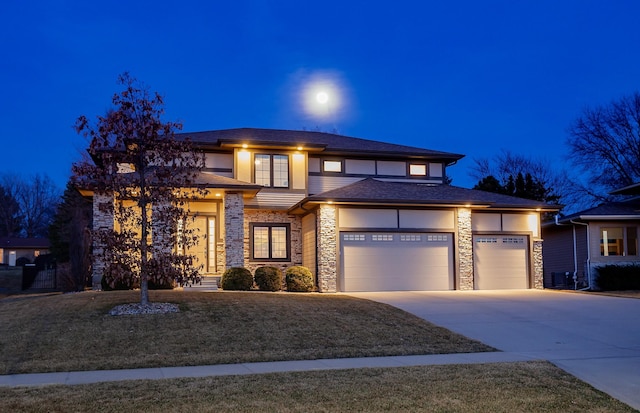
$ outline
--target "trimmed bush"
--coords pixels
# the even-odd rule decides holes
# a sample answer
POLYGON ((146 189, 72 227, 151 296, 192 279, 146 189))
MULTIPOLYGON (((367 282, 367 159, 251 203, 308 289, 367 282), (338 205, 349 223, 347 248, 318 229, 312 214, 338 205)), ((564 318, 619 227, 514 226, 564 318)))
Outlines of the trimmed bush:
POLYGON ((640 290, 640 265, 605 265, 596 269, 597 273, 596 281, 598 288, 604 291, 635 290, 640 290))
POLYGON ((278 291, 282 289, 282 278, 283 280, 282 272, 279 268, 270 266, 264 266, 256 269, 254 274, 254 278, 257 285, 261 291, 278 291))
POLYGON ((291 266, 286 271, 285 278, 286 282, 287 290, 293 292, 310 292, 314 290, 314 283, 313 276, 309 269, 305 267, 301 266, 291 266))
POLYGON ((245 291, 250 290, 253 284, 253 278, 250 271, 243 267, 233 267, 226 270, 223 274, 220 283, 221 288, 224 290, 240 290, 245 291))

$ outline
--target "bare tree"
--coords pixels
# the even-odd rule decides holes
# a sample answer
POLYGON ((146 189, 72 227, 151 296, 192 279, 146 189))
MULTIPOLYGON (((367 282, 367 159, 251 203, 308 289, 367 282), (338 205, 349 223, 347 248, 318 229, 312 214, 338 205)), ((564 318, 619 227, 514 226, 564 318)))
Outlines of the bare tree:
POLYGON ((193 267, 193 257, 179 254, 174 247, 176 242, 183 246, 192 245, 198 239, 188 225, 189 219, 188 200, 205 196, 206 190, 197 184, 197 176, 204 166, 204 155, 196 151, 188 140, 177 139, 174 132, 183 126, 173 122, 163 122, 164 105, 162 97, 157 93, 152 93, 125 72, 118 80, 124 89, 112 98, 113 108, 104 116, 99 116, 94 126, 83 115, 76 121, 76 130, 90 140, 88 151, 94 162, 81 161, 73 166, 76 184, 92 188, 96 193, 111 194, 117 201, 98 205, 99 209, 112 212, 117 224, 113 229, 92 231, 103 246, 101 258, 108 264, 103 277, 108 277, 112 287, 119 283, 139 283, 141 292, 140 304, 149 305, 149 283, 162 284, 177 282, 182 285, 199 280, 198 269, 193 267))
POLYGON ((17 202, 19 209, 20 230, 19 235, 27 237, 44 237, 48 236, 48 229, 53 220, 55 214, 55 210, 60 200, 60 191, 49 176, 42 174, 37 174, 26 180, 15 174, 4 174, 0 179, 0 184, 4 189, 5 195, 13 199, 17 202))
POLYGON ((625 96, 606 105, 593 108, 585 108, 582 113, 573 123, 568 130, 569 137, 567 143, 570 149, 570 157, 576 167, 583 172, 587 178, 587 184, 583 189, 590 191, 585 194, 597 199, 606 199, 608 192, 640 181, 640 93, 636 92, 630 95, 625 96))
MULTIPOLYGON (((553 168, 549 161, 512 153, 508 150, 504 150, 492 158, 480 158, 474 159, 475 164, 471 169, 469 175, 480 183, 488 177, 493 177, 501 187, 505 188, 509 187, 509 180, 513 181, 514 189, 505 193, 515 194, 515 182, 519 175, 526 180, 528 175, 532 186, 539 192, 544 188, 545 196, 537 195, 538 200, 544 200, 552 202, 557 202, 559 198, 564 198, 569 191, 571 184, 566 172, 562 170, 557 170, 553 168)), ((489 183, 483 182, 489 187, 489 183)))

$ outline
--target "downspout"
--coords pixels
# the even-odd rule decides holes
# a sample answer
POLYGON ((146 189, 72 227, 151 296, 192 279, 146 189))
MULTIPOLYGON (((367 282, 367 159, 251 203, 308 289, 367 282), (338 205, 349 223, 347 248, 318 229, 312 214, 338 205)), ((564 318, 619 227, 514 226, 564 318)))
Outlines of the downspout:
MULTIPOLYGON (((572 221, 574 220, 568 220, 572 224, 573 251, 574 265, 573 278, 574 282, 577 282, 578 271, 577 252, 577 240, 576 229, 575 225, 579 225, 588 226, 586 231, 587 235, 587 282, 588 284, 586 288, 581 289, 580 291, 589 290, 591 286, 590 254, 590 247, 589 249, 590 241, 588 224, 572 221)), ((565 226, 569 224, 559 224, 559 215, 555 214, 555 224, 559 226, 565 226)), ((577 283, 576 288, 577 290, 577 283)))
MULTIPOLYGON (((586 227, 587 256, 587 287, 581 289, 581 291, 589 290, 591 289, 592 281, 591 267, 590 262, 591 262, 590 255, 590 238, 589 223, 583 223, 570 220, 570 223, 577 225, 581 225, 586 227)), ((576 243, 576 239, 575 226, 573 227, 574 237, 574 255, 576 262, 576 271, 574 274, 577 278, 577 264, 576 243)))

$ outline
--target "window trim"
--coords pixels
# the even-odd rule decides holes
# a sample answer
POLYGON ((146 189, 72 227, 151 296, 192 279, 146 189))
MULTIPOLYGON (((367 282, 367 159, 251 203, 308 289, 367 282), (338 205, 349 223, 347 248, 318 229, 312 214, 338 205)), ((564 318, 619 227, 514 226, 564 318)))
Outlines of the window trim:
POLYGON ((412 177, 428 177, 429 175, 429 167, 428 163, 416 162, 408 162, 407 165, 407 176, 412 177), (423 167, 424 169, 424 173, 412 173, 411 169, 415 166, 418 167, 423 167))
POLYGON ((340 174, 344 173, 344 160, 338 159, 323 159, 322 162, 322 172, 325 173, 336 174, 340 174), (327 163, 331 163, 334 164, 339 165, 339 170, 328 170, 326 167, 327 163))
MULTIPOLYGON (((629 257, 627 256, 636 257, 640 256, 640 251, 638 251, 638 225, 616 225, 612 223, 611 225, 603 225, 598 228, 600 240, 599 247, 600 245, 600 257, 629 257), (605 254, 604 246, 608 246, 608 242, 604 243, 603 232, 606 228, 607 230, 616 229, 620 229, 622 232, 622 249, 621 254, 615 255, 610 255, 608 249, 605 254), (630 242, 629 231, 630 229, 635 229, 635 254, 631 255, 629 253, 629 240, 630 242)), ((611 238, 607 238, 608 241, 611 238)))
POLYGON ((253 182, 257 184, 257 173, 255 165, 256 165, 256 157, 260 156, 264 156, 268 157, 269 163, 269 185, 262 185, 266 188, 282 189, 286 189, 290 188, 291 174, 291 162, 289 154, 283 153, 254 153, 253 158, 253 162, 252 166, 253 172, 253 182), (274 183, 274 156, 280 156, 286 158, 287 162, 287 175, 286 186, 275 186, 274 183))
POLYGON ((250 223, 250 242, 249 249, 250 261, 271 262, 291 262, 291 223, 255 222, 257 223, 250 223), (272 228, 285 228, 286 232, 286 257, 282 258, 273 258, 272 239, 272 228), (254 229, 259 228, 268 227, 268 258, 256 258, 255 255, 254 244, 255 246, 254 229))

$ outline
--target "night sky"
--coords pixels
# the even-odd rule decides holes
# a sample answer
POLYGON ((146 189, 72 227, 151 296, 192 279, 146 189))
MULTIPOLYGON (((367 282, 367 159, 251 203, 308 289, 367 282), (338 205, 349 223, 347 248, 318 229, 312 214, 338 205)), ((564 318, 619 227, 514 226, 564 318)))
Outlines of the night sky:
POLYGON ((244 127, 318 130, 468 155, 449 171, 455 185, 470 187, 475 183, 468 175, 474 158, 494 156, 504 150, 548 160, 559 167, 567 166, 566 129, 586 106, 599 106, 640 89, 640 0, 437 1, 299 1, 38 1, 6 0, 0 5, 1 141, 0 173, 16 173, 25 177, 45 172, 63 189, 68 177, 71 163, 79 159, 87 144, 71 127, 80 114, 92 119, 109 109, 112 95, 120 90, 115 79, 125 70, 166 98, 166 120, 183 121, 185 132, 244 127), (327 100, 316 112, 307 110, 314 105, 318 87, 325 91, 327 100))

